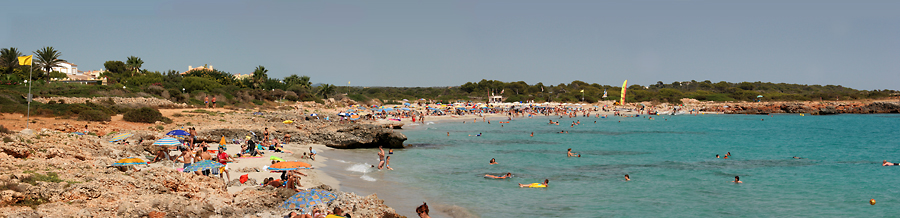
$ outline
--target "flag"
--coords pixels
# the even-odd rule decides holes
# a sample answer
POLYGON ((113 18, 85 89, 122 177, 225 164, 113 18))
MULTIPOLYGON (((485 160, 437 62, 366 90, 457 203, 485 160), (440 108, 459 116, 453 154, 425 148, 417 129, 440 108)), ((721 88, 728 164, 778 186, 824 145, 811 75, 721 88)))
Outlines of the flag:
POLYGON ((584 93, 584 92, 583 88, 580 92, 583 93, 584 93))
POLYGON ((505 89, 502 89, 500 94, 502 95, 504 93, 505 89))
POLYGON ((350 83, 352 82, 348 81, 348 85, 352 84, 350 83))
POLYGON ((621 95, 620 102, 621 105, 624 105, 625 97, 626 97, 627 85, 627 80, 625 80, 622 85, 621 95))
POLYGON ((542 92, 544 91, 544 87, 542 86, 541 85, 541 91, 542 89, 541 93, 542 92))
POLYGON ((606 98, 607 96, 607 91, 605 88, 603 96, 602 97, 602 98, 606 98))
POLYGON ((32 65, 32 55, 27 55, 29 56, 22 56, 18 57, 19 65, 25 66, 26 65, 32 65))

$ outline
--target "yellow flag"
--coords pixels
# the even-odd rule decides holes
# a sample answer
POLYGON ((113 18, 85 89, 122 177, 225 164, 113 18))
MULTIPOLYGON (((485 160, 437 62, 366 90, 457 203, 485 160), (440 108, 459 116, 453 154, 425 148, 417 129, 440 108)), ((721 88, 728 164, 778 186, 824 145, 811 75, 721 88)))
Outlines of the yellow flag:
POLYGON ((584 93, 584 90, 582 88, 581 93, 584 93))
POLYGON ((27 65, 31 65, 32 63, 32 55, 27 55, 29 56, 22 56, 18 57, 19 65, 23 65, 21 66, 27 65))

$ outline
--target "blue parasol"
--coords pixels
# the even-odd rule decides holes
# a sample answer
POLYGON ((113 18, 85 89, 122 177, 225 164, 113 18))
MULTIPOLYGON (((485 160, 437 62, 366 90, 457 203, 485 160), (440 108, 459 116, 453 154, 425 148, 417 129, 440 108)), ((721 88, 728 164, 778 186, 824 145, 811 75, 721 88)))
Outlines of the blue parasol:
POLYGON ((190 135, 189 133, 183 130, 173 130, 169 132, 165 135, 176 136, 185 136, 190 135))
POLYGON ((330 192, 322 190, 316 189, 309 189, 311 190, 303 191, 299 192, 284 202, 281 206, 281 208, 288 209, 298 209, 303 208, 314 207, 322 205, 325 205, 335 199, 336 199, 336 195, 330 192))
POLYGON ((225 167, 222 164, 211 160, 205 160, 194 163, 184 169, 184 172, 189 172, 198 171, 216 168, 225 167))

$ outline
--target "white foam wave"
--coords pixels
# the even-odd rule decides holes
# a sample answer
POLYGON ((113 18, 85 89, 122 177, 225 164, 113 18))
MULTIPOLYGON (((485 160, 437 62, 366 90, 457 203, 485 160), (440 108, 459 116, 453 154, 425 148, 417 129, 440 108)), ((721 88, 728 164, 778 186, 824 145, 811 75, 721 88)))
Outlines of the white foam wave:
POLYGON ((360 177, 361 179, 372 182, 377 181, 376 179, 371 177, 364 174, 364 175, 360 177))
POLYGON ((344 163, 348 163, 348 161, 337 159, 332 159, 338 162, 344 163))
POLYGON ((435 123, 433 122, 427 122, 426 125, 432 125, 435 123))
POLYGON ((352 172, 356 172, 365 174, 366 173, 371 172, 372 169, 369 164, 355 164, 345 169, 348 171, 352 172))

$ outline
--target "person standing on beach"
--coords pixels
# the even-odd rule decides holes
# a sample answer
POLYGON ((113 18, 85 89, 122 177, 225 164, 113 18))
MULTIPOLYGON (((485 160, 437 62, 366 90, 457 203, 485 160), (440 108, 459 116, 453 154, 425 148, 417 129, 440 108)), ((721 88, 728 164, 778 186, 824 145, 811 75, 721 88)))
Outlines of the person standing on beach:
POLYGON ((204 102, 206 106, 206 108, 209 108, 209 98, 207 95, 204 99, 204 102))
POLYGON ((269 141, 269 132, 267 127, 265 127, 264 130, 264 141, 267 142, 269 141))
POLYGON ((195 127, 191 127, 190 129, 189 127, 190 141, 190 145, 193 149, 196 138, 197 135, 195 127))
POLYGON ((235 161, 226 153, 225 153, 223 148, 219 148, 218 151, 217 158, 218 162, 225 166, 219 168, 220 179, 221 177, 222 179, 222 175, 225 174, 227 179, 226 181, 230 181, 230 175, 229 170, 227 164, 230 161, 235 161))
POLYGON ((216 106, 216 96, 213 96, 212 101, 212 108, 215 108, 216 106))
MULTIPOLYGON (((184 147, 179 147, 179 150, 181 153, 180 157, 182 158, 181 163, 183 163, 183 169, 185 169, 189 167, 194 161, 194 157, 192 152, 188 151, 188 149, 184 147)), ((174 159, 176 160, 179 158, 177 157, 174 159)))

